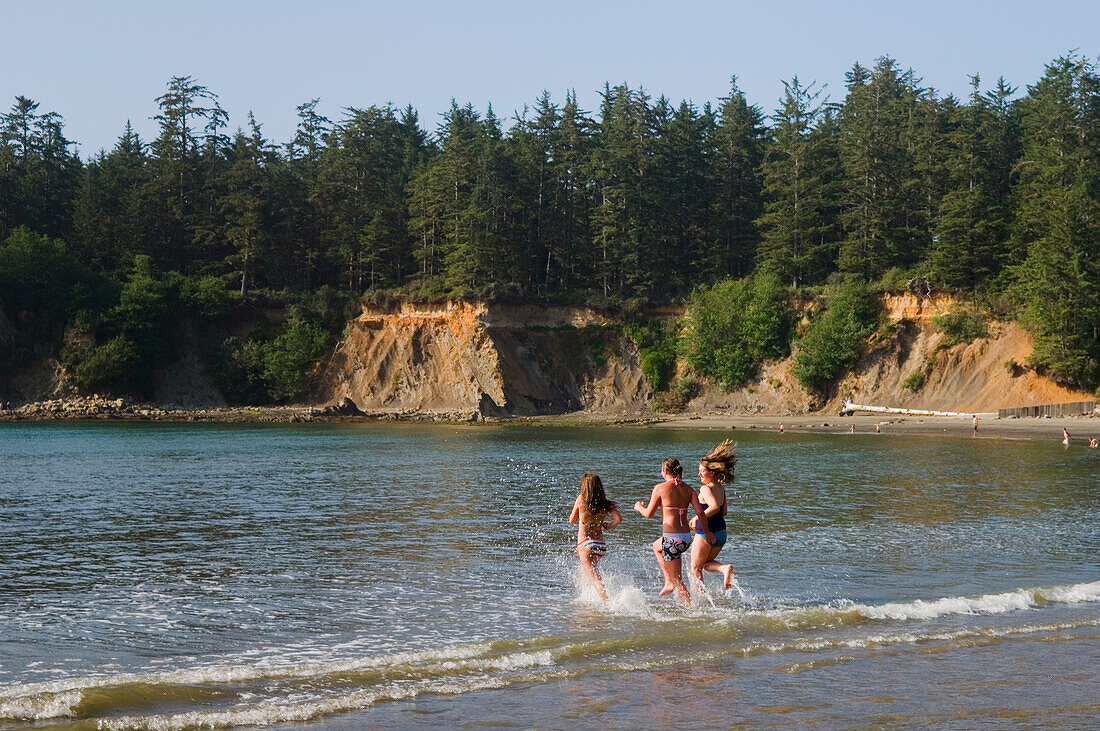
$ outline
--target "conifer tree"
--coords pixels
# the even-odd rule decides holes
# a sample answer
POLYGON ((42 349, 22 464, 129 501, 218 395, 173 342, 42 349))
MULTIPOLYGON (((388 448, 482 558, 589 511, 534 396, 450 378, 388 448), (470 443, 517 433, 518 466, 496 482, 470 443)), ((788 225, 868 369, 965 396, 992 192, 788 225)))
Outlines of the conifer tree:
POLYGON ((789 82, 784 82, 785 94, 773 116, 772 138, 763 162, 765 213, 760 219, 762 238, 759 260, 770 264, 793 289, 807 282, 821 281, 835 258, 835 243, 827 233, 830 228, 830 213, 827 139, 815 131, 825 112, 825 100, 819 101, 823 90, 814 83, 804 87, 796 76, 789 82))
POLYGON ((759 233, 756 222, 763 210, 763 184, 760 171, 765 149, 765 134, 762 113, 758 107, 749 103, 733 77, 728 95, 720 99, 717 127, 715 131, 715 163, 713 169, 715 192, 715 221, 717 228, 714 244, 716 251, 708 260, 713 268, 713 279, 725 276, 742 277, 749 273, 759 241, 759 233))
POLYGON ((1096 188, 1100 175, 1100 79, 1092 62, 1071 53, 1048 64, 1044 77, 1030 89, 1027 97, 1019 102, 1023 149, 1015 195, 1017 203, 1013 235, 1027 251, 1027 257, 1013 272, 1012 296, 1019 303, 1021 319, 1035 337, 1034 363, 1049 369, 1057 378, 1074 383, 1094 383, 1100 375, 1100 264, 1095 249, 1100 236, 1100 191, 1096 188))

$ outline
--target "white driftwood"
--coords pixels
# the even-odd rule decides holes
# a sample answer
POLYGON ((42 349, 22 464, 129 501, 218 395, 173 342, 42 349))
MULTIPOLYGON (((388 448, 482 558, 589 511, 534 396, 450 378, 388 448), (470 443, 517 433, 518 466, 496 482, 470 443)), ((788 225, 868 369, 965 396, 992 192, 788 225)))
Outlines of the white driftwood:
POLYGON ((996 418, 998 413, 954 412, 912 409, 865 405, 857 404, 846 400, 842 411, 851 413, 856 411, 921 416, 954 417, 970 417, 977 416, 987 418, 996 418))

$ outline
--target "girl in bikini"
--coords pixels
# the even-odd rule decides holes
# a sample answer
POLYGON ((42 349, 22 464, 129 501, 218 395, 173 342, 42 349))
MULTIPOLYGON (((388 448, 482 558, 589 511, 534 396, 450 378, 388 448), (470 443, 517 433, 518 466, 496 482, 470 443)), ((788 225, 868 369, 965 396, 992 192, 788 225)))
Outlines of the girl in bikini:
POLYGON ((736 446, 726 440, 701 459, 699 466, 700 485, 699 498, 704 511, 705 519, 693 518, 691 524, 696 533, 692 545, 691 566, 693 581, 702 584, 702 570, 718 572, 723 576, 723 589, 730 589, 732 574, 732 566, 715 560, 726 541, 726 527, 727 498, 724 485, 732 480, 737 459, 736 446), (704 537, 701 527, 703 522, 713 534, 714 540, 710 541, 704 537))
MULTIPOLYGON (((683 469, 675 458, 668 458, 662 464, 661 474, 664 480, 653 488, 648 506, 639 501, 635 505, 635 510, 645 517, 652 517, 660 509, 662 513, 662 537, 653 542, 652 547, 665 579, 665 584, 659 594, 664 595, 677 591, 685 606, 690 606, 690 596, 683 582, 681 555, 689 550, 692 539, 687 512, 692 507, 697 515, 702 515, 703 511, 698 497, 690 486, 681 479, 683 469)), ((705 537, 713 541, 713 534, 704 525, 705 537)))
POLYGON ((606 592, 598 566, 598 562, 607 552, 607 546, 603 536, 603 530, 612 528, 621 523, 622 517, 614 502, 608 500, 605 494, 601 479, 596 473, 589 472, 583 475, 580 485, 580 493, 574 503, 569 519, 569 524, 579 524, 576 550, 581 560, 582 568, 593 583, 597 593, 602 601, 607 602, 606 592))

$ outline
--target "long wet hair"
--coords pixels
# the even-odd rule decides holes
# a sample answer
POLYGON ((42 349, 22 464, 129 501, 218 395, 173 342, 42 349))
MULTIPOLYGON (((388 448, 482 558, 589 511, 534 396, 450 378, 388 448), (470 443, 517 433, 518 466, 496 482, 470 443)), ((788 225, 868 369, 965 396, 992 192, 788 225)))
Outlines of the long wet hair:
POLYGON ((587 513, 592 514, 608 513, 616 509, 616 503, 607 499, 602 482, 598 474, 589 471, 583 475, 580 485, 581 504, 587 513))
POLYGON ((662 463, 662 470, 668 473, 678 479, 682 477, 682 468, 677 458, 670 458, 665 459, 662 463))
POLYGON ((712 472, 716 482, 722 484, 730 482, 734 479, 734 470, 738 457, 736 450, 736 444, 727 439, 721 444, 717 446, 700 460, 700 464, 706 469, 712 472))

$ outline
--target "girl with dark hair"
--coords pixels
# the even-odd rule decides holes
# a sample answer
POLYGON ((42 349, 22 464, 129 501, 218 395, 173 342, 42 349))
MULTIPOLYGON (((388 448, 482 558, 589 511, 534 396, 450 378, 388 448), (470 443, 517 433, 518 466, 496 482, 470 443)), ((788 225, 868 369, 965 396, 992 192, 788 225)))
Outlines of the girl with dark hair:
POLYGON ((569 519, 569 524, 578 524, 578 532, 576 550, 581 560, 582 568, 593 583, 597 593, 602 601, 607 602, 606 592, 597 562, 607 553, 607 546, 603 536, 603 530, 612 528, 621 523, 622 517, 614 502, 608 500, 605 494, 601 479, 596 473, 589 472, 583 475, 580 485, 580 493, 574 503, 569 519))
MULTIPOLYGON (((661 473, 664 480, 653 488, 648 506, 639 501, 635 505, 635 510, 645 517, 651 517, 660 509, 662 513, 662 537, 653 542, 652 547, 666 582, 658 594, 665 595, 677 590, 685 606, 690 606, 690 596, 683 582, 681 555, 689 550, 692 538, 686 510, 693 508, 697 515, 702 515, 703 511, 697 495, 691 487, 682 480, 682 468, 676 458, 668 458, 662 464, 661 473)), ((704 526, 705 536, 712 541, 714 536, 704 526)))

